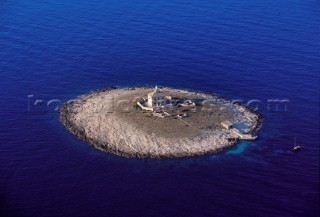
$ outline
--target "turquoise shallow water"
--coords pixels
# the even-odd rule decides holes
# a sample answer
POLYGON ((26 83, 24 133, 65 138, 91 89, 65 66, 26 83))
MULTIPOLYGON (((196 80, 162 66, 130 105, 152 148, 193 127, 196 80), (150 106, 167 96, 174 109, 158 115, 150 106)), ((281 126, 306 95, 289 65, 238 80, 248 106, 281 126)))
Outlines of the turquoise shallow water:
POLYGON ((246 142, 242 142, 239 144, 234 148, 233 149, 226 152, 228 154, 239 154, 243 153, 246 148, 248 144, 246 142))
POLYGON ((319 216, 319 106, 320 6, 318 1, 225 0, 211 1, 143 1, 103 1, 99 0, 87 1, 36 0, 32 1, 0 1, 0 79, 1 100, 0 121, 0 212, 2 216, 252 216, 304 216, 319 216), (243 101, 259 111, 264 118, 257 142, 245 142, 216 154, 182 159, 127 159, 103 153, 80 141, 64 129, 60 122, 52 100, 58 104, 95 89, 110 86, 130 86, 139 84, 172 86, 216 93, 231 99, 243 101), (300 153, 291 153, 294 136, 305 147, 300 153), (288 100, 277 108, 273 100, 288 100))

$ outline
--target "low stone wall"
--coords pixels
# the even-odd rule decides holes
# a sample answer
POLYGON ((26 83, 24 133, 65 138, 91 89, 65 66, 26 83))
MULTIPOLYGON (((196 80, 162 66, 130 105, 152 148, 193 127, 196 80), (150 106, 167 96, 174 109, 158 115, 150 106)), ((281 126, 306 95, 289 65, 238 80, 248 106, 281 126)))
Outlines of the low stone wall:
POLYGON ((153 108, 148 107, 144 106, 139 102, 137 102, 137 105, 144 110, 153 111, 153 108))

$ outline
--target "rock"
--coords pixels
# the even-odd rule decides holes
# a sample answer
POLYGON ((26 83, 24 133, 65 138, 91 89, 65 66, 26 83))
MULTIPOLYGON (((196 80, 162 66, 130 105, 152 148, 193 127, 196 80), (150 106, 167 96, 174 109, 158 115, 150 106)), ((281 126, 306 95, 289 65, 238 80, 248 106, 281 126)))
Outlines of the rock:
POLYGON ((161 90, 173 96, 196 99, 215 99, 215 106, 226 108, 224 113, 208 111, 197 104, 198 108, 196 111, 191 111, 192 115, 186 114, 183 119, 174 119, 174 117, 162 118, 154 117, 150 114, 144 111, 134 109, 135 98, 143 97, 152 90, 152 87, 140 86, 129 88, 117 88, 113 87, 100 89, 66 102, 60 107, 60 121, 68 130, 79 138, 86 141, 98 149, 103 151, 121 156, 128 157, 147 158, 180 157, 201 155, 218 151, 230 146, 236 144, 237 140, 229 140, 232 133, 228 130, 222 129, 220 125, 221 121, 229 120, 234 123, 241 123, 247 127, 246 132, 252 133, 256 131, 261 123, 261 116, 240 104, 232 104, 230 100, 212 94, 162 87, 161 90))

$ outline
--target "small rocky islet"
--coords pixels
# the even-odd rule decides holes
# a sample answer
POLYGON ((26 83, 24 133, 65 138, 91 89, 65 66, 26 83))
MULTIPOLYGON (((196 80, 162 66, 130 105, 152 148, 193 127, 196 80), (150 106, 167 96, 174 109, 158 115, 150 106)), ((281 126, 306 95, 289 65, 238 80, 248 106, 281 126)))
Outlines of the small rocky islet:
POLYGON ((86 141, 98 149, 110 153, 125 157, 150 158, 183 157, 209 154, 237 144, 239 140, 253 140, 257 138, 256 133, 261 123, 261 115, 243 105, 213 94, 167 87, 159 87, 138 86, 140 87, 118 88, 112 87, 96 90, 66 102, 60 107, 60 120, 65 127, 79 138, 86 141))

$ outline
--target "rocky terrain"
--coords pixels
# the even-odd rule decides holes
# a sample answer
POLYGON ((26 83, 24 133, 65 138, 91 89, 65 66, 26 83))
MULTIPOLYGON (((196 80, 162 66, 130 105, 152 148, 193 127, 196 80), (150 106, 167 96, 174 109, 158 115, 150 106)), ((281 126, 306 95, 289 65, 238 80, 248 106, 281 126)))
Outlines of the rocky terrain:
POLYGON ((212 94, 169 88, 161 88, 161 91, 173 97, 180 97, 203 102, 192 109, 186 109, 185 113, 189 115, 185 118, 161 118, 152 116, 152 112, 144 111, 136 107, 136 103, 141 97, 145 97, 148 92, 152 91, 152 87, 133 87, 131 88, 109 88, 98 90, 69 101, 63 104, 60 109, 60 120, 68 130, 80 138, 88 142, 95 147, 104 151, 126 157, 150 157, 154 158, 169 157, 181 157, 199 155, 218 151, 222 149, 233 145, 237 142, 236 137, 232 131, 221 127, 221 122, 228 120, 234 124, 241 127, 240 131, 244 133, 254 133, 260 124, 260 116, 242 105, 232 103, 228 100, 212 94))

